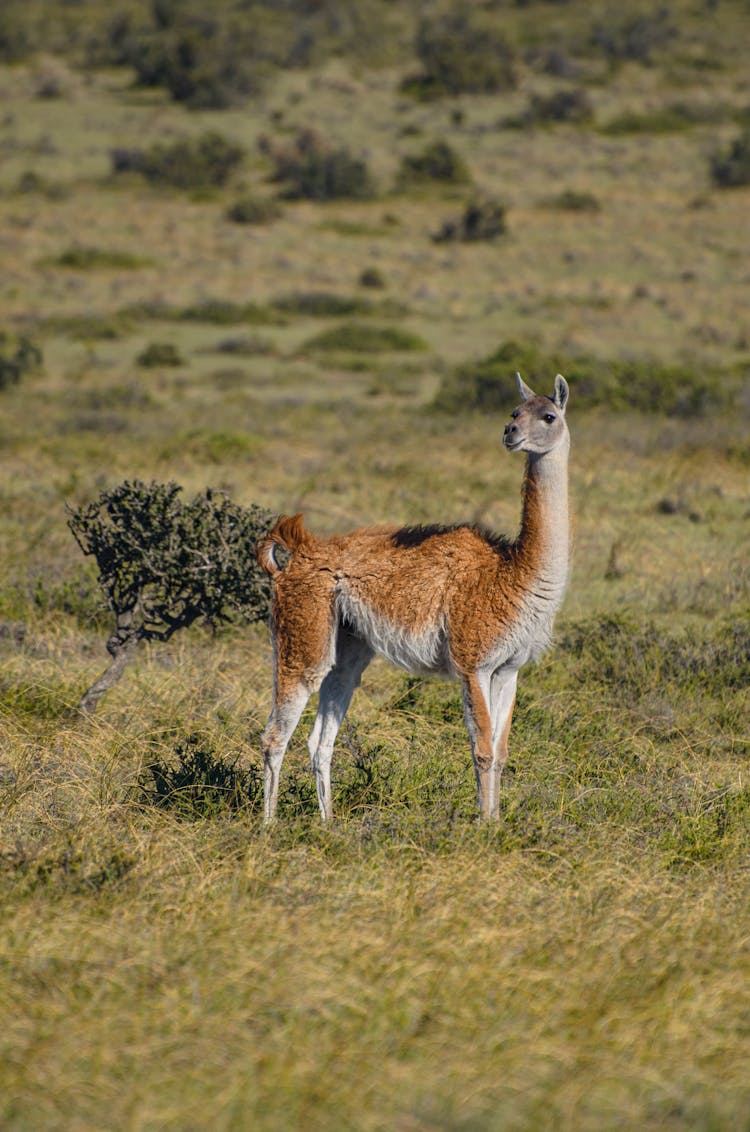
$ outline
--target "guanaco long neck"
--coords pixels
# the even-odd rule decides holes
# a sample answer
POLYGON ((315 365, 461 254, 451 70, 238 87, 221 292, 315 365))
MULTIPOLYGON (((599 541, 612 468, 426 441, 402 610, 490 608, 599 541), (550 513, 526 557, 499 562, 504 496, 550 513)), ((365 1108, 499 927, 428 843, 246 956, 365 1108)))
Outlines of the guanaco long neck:
POLYGON ((528 454, 527 462, 521 530, 516 544, 519 565, 527 586, 543 600, 551 602, 556 608, 562 599, 569 568, 570 523, 568 501, 568 460, 569 444, 567 443, 543 455, 528 454))

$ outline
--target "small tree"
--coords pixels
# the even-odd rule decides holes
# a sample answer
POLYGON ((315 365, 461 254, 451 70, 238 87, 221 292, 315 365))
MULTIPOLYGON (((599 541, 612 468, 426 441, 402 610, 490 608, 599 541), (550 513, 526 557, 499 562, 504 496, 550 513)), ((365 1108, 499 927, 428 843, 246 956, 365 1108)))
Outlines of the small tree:
POLYGON ((266 618, 269 604, 269 581, 255 563, 255 543, 270 527, 274 515, 254 505, 245 509, 231 502, 225 495, 207 490, 188 504, 178 498, 182 488, 176 484, 126 482, 102 493, 96 501, 69 512, 69 525, 83 553, 95 556, 104 597, 115 618, 115 628, 106 645, 112 659, 108 667, 82 697, 77 707, 85 714, 93 714, 102 695, 118 681, 141 640, 167 641, 178 629, 186 628, 199 619, 211 625, 239 620, 249 622, 266 618))

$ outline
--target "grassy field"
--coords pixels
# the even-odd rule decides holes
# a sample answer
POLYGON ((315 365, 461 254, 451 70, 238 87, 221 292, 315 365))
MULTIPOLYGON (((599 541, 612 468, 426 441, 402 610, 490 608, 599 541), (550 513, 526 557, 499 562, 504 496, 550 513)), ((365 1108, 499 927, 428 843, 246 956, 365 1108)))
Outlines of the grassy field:
POLYGON ((399 88, 416 67, 412 5, 391 6, 370 58, 350 42, 301 68, 278 68, 256 94, 220 110, 188 109, 160 90, 134 87, 132 68, 90 63, 83 34, 105 19, 93 0, 44 21, 44 3, 13 7, 9 20, 27 21, 41 48, 0 64, 0 357, 23 334, 42 350, 43 364, 0 389, 0 1120, 9 1130, 330 1129, 468 1132, 750 1130, 750 444, 749 187, 717 188, 711 158, 748 128, 747 5, 674 3, 645 54, 601 51, 591 28, 616 22, 610 7, 577 3, 479 6, 507 31, 518 69, 513 90, 416 100, 399 88), (270 705, 270 650, 265 626, 196 629, 147 647, 91 720, 76 716, 76 701, 105 665, 109 625, 92 570, 68 531, 66 511, 125 479, 176 480, 190 495, 208 486, 275 511, 302 511, 321 533, 370 522, 479 521, 512 535, 519 524, 522 464, 501 449, 506 411, 471 406, 471 375, 506 342, 543 359, 569 361, 575 551, 571 583, 550 654, 522 673, 498 827, 477 826, 474 781, 457 685, 415 679, 375 661, 355 698, 334 757, 334 826, 321 828, 305 744, 314 704, 286 755, 277 826, 262 830, 259 739, 270 705), (277 198, 271 154, 309 127, 367 162, 375 187, 368 200, 278 200, 279 215, 254 225, 227 218, 237 201, 277 198), (179 190, 113 172, 111 150, 169 144, 217 130, 246 155, 225 186, 179 190), (399 183, 402 161, 441 140, 466 163, 472 183, 399 183), (508 231, 492 242, 433 239, 477 198, 502 202, 508 231), (541 101, 562 90, 585 91, 589 112, 579 121, 538 118, 541 101), (539 60, 554 47, 570 64, 561 78, 539 60), (144 365, 152 346, 170 346, 175 364, 144 365), (214 768, 213 789, 195 768, 214 768))

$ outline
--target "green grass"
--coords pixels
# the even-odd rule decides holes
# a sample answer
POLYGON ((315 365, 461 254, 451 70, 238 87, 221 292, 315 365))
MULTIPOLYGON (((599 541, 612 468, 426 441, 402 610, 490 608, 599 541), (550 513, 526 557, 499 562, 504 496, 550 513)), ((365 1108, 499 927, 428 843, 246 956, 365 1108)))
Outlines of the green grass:
MULTIPOLYGON (((5 119, 0 200, 8 263, 0 283, 6 344, 28 338, 43 358, 0 391, 0 1124, 10 1129, 276 1129, 730 1132, 747 1127, 749 755, 748 372, 746 189, 713 186, 711 155, 729 152, 742 128, 747 9, 732 0, 716 15, 677 0, 669 8, 676 35, 640 45, 604 5, 518 5, 501 11, 520 83, 518 91, 416 102, 398 89, 419 67, 411 46, 419 14, 411 5, 352 7, 351 43, 370 19, 393 41, 376 68, 330 49, 338 33, 326 23, 313 63, 277 73, 258 97, 223 111, 189 111, 158 90, 133 90, 132 71, 81 67, 108 52, 110 9, 90 1, 64 10, 16 6, 16 60, 0 67, 5 119), (75 717, 75 702, 107 664, 108 621, 94 576, 67 529, 65 503, 78 506, 125 479, 179 481, 189 497, 210 486, 329 532, 367 523, 476 521, 512 535, 519 524, 522 463, 501 449, 515 371, 548 394, 557 367, 569 378, 575 548, 571 581, 551 652, 521 674, 498 826, 480 829, 459 687, 370 665, 342 730, 332 768, 336 823, 321 829, 305 740, 316 705, 310 704, 285 760, 277 826, 261 828, 259 740, 271 700, 271 657, 266 628, 193 629, 144 648, 89 722, 75 717), (272 169, 256 140, 269 132, 280 145, 314 124, 334 149, 363 157, 384 194, 406 158, 434 139, 466 157, 477 192, 505 203, 508 229, 501 242, 432 242, 451 206, 440 192, 287 204, 272 224, 238 225, 226 217, 233 203, 268 199, 272 169), (199 197, 111 173, 111 152, 202 138, 214 130, 247 155, 227 183, 199 197), (593 120, 518 131, 501 125, 570 83, 587 92, 593 120), (57 96, 42 98, 29 43, 65 57, 69 73, 57 96), (139 368, 134 362, 153 343, 169 343, 186 365, 139 368), (125 257, 75 270, 58 262, 64 249, 125 257), (387 281, 387 292, 363 294, 363 271, 387 281), (638 47, 649 61, 612 56, 638 47)), ((274 34, 284 43, 295 21, 283 17, 274 34)), ((134 2, 137 27, 152 18, 134 2)))

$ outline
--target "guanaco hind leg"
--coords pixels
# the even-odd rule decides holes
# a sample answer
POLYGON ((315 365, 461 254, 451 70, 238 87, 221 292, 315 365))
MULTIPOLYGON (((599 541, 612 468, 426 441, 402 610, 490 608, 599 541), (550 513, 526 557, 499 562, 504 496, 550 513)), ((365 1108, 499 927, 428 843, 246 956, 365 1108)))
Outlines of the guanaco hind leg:
POLYGON ((332 626, 326 641, 313 634, 304 649, 298 640, 293 662, 285 653, 285 641, 277 639, 276 672, 273 708, 262 738, 264 765, 264 811, 266 823, 272 822, 276 812, 281 768, 287 747, 310 696, 319 688, 318 712, 308 743, 322 818, 328 820, 332 817, 330 771, 333 747, 337 733, 362 674, 374 654, 370 646, 341 626, 332 626))
POLYGON ((331 783, 330 779, 331 763, 334 744, 338 731, 347 711, 354 691, 359 684, 363 672, 374 655, 373 651, 366 642, 350 633, 344 626, 339 626, 336 648, 336 663, 323 680, 320 689, 317 715, 308 743, 312 766, 316 779, 316 786, 321 815, 324 820, 330 820, 332 816, 331 783))

